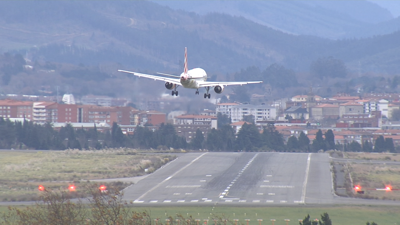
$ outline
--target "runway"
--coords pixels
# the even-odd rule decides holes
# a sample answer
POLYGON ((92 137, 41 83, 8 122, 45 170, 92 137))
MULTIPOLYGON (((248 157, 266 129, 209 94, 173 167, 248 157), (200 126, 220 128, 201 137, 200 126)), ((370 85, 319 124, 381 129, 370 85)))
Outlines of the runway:
POLYGON ((144 179, 124 190, 124 199, 135 204, 147 204, 151 205, 162 204, 231 204, 272 205, 294 205, 310 203, 315 204, 329 204, 334 202, 332 179, 328 154, 318 153, 248 153, 244 152, 238 153, 221 153, 207 152, 205 153, 192 153, 181 155, 175 160, 144 179))

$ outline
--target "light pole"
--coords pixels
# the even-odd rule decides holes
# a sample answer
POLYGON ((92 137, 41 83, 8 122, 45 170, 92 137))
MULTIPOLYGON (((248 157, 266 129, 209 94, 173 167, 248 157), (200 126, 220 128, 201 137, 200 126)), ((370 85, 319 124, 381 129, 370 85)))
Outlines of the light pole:
POLYGON ((261 225, 261 223, 263 220, 262 219, 258 219, 256 220, 260 223, 258 224, 261 225))
POLYGON ((271 219, 272 225, 274 225, 274 222, 277 220, 275 219, 271 219))
POLYGON ((288 224, 290 220, 291 219, 286 219, 284 220, 286 223, 286 225, 288 225, 288 224))

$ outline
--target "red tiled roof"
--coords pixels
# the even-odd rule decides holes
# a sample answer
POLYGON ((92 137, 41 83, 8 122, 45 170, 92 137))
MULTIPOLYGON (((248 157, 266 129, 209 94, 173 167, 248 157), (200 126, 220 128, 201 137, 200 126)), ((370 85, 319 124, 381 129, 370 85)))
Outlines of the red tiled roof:
POLYGON ((205 119, 216 119, 218 118, 214 116, 200 115, 180 115, 182 116, 177 116, 174 118, 181 119, 191 119, 195 118, 200 119, 200 118, 205 119))

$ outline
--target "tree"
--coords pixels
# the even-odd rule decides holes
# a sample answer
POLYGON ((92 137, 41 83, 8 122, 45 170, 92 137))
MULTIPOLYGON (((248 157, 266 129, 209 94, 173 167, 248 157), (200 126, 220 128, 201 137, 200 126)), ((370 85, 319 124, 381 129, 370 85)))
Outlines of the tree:
POLYGON ((190 143, 192 149, 198 150, 203 148, 204 136, 201 130, 199 129, 197 129, 196 132, 196 134, 194 138, 192 139, 191 144, 190 143))
POLYGON ((244 115, 243 117, 243 121, 251 123, 254 123, 255 121, 255 117, 252 115, 244 115))
POLYGON ((372 142, 366 141, 365 140, 362 146, 362 151, 365 152, 372 152, 373 148, 373 145, 370 143, 372 142))
POLYGON ((238 150, 252 151, 261 146, 261 139, 260 134, 257 128, 254 124, 250 124, 244 123, 240 130, 239 130, 236 141, 236 146, 238 150))
POLYGON ((353 140, 347 147, 347 149, 348 151, 359 152, 362 150, 362 147, 358 142, 353 140))
POLYGON ((373 222, 372 223, 368 222, 367 221, 366 225, 379 225, 377 223, 373 222))
POLYGON ((223 151, 233 151, 235 148, 235 139, 236 141, 235 133, 234 129, 229 125, 224 125, 218 129, 219 134, 222 140, 222 144, 221 146, 223 151))
POLYGON ((281 151, 285 149, 284 139, 282 135, 278 132, 273 124, 269 124, 266 128, 264 128, 262 133, 261 136, 261 146, 262 144, 263 148, 270 149, 278 151, 281 151))
POLYGON ((298 140, 298 144, 299 148, 305 151, 308 151, 309 149, 309 145, 310 141, 308 137, 306 136, 304 132, 301 132, 299 137, 298 140))
POLYGON ((223 141, 219 134, 219 132, 214 128, 213 127, 209 133, 208 132, 206 143, 207 149, 211 151, 217 151, 222 149, 222 141, 223 141))
POLYGON ((114 147, 120 147, 125 146, 125 136, 122 132, 121 128, 119 126, 116 122, 113 122, 111 133, 111 145, 114 147))
POLYGON ((331 150, 335 149, 335 143, 334 134, 332 130, 330 128, 325 134, 325 139, 326 149, 331 150))
POLYGON ((345 64, 341 60, 333 58, 334 57, 327 57, 323 58, 320 58, 311 64, 310 71, 312 75, 321 78, 321 79, 325 77, 332 78, 337 78, 335 77, 343 78, 347 76, 347 70, 345 64))
POLYGON ((298 85, 298 83, 297 79, 293 70, 285 68, 284 66, 275 63, 267 67, 262 73, 262 78, 264 82, 264 83, 268 83, 272 86, 284 89, 289 87, 293 87, 298 85))
POLYGON ((290 150, 294 150, 298 149, 298 139, 294 136, 290 136, 292 137, 289 137, 287 144, 287 149, 290 150))
POLYGON ((321 216, 321 220, 319 221, 319 225, 332 225, 332 222, 330 218, 329 217, 328 213, 324 212, 326 213, 323 213, 321 216))
POLYGON ((317 139, 313 140, 312 147, 313 151, 316 152, 320 150, 326 150, 326 146, 325 141, 322 135, 322 130, 321 132, 320 128, 316 134, 316 138, 317 139))
POLYGON ((390 152, 394 152, 395 148, 394 149, 393 138, 385 138, 385 150, 390 152))
POLYGON ((301 221, 299 221, 299 225, 318 225, 318 222, 317 221, 313 221, 310 219, 310 215, 309 214, 301 221))
POLYGON ((230 125, 231 123, 231 118, 227 115, 223 114, 219 112, 218 111, 217 118, 217 127, 219 128, 225 125, 230 125))
POLYGON ((385 151, 385 141, 383 136, 381 134, 376 140, 375 142, 374 149, 375 152, 381 152, 385 151))

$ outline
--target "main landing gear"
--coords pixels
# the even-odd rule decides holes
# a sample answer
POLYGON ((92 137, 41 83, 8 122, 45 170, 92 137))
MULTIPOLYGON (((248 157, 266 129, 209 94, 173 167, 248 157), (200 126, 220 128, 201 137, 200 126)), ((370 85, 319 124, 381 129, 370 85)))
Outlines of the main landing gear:
POLYGON ((198 88, 195 93, 196 95, 200 95, 199 94, 198 88))
POLYGON ((178 95, 178 91, 174 90, 172 92, 172 96, 176 95, 177 97, 178 95))
POLYGON ((206 91, 208 92, 204 94, 204 98, 207 98, 207 96, 209 100, 211 95, 210 93, 209 95, 209 91, 210 87, 205 87, 206 91))

